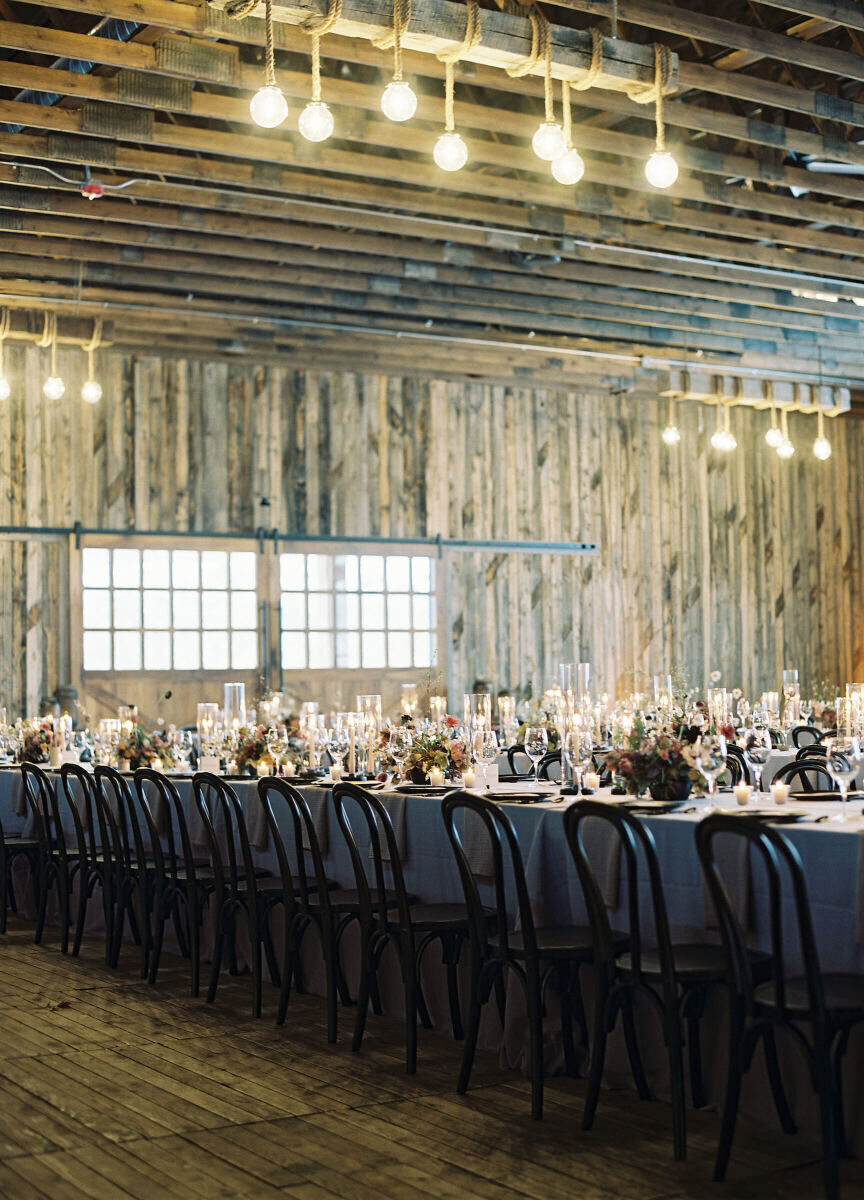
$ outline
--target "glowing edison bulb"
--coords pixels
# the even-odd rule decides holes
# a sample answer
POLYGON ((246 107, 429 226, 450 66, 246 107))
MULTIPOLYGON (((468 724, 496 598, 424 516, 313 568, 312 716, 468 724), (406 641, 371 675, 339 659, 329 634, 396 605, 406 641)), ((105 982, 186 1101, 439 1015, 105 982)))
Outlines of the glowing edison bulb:
POLYGON ((458 132, 450 131, 442 134, 436 142, 433 153, 433 157, 436 164, 440 169, 453 172, 461 169, 467 161, 468 157, 467 147, 458 132))
POLYGON ((669 424, 663 431, 661 435, 663 441, 666 445, 671 447, 680 443, 681 437, 680 432, 674 424, 669 424))
POLYGON ((830 442, 823 436, 819 436, 814 440, 813 447, 813 452, 817 459, 824 461, 830 458, 832 451, 830 442))
POLYGON ((11 387, 6 377, 0 376, 0 401, 4 401, 8 399, 11 393, 11 387))
POLYGON ((673 156, 668 151, 655 151, 649 158, 645 167, 645 177, 651 185, 659 189, 664 189, 670 187, 676 182, 679 172, 678 166, 673 156))
POLYGON ((81 398, 86 402, 92 404, 98 403, 102 396, 102 386, 95 380, 89 379, 82 384, 81 393, 81 398))
POLYGON ((788 438, 785 437, 777 449, 778 456, 785 460, 791 458, 795 452, 794 446, 788 438))
POLYGON ((276 85, 267 85, 257 90, 250 103, 250 114, 253 121, 262 128, 275 128, 285 120, 288 114, 288 105, 282 92, 276 85))
POLYGON ((733 450, 737 447, 737 441, 730 431, 720 429, 716 431, 710 439, 712 447, 717 450, 723 452, 729 452, 733 450))
POLYGON ((583 176, 585 169, 584 161, 577 150, 571 148, 552 162, 551 171, 554 178, 558 183, 567 186, 574 185, 580 181, 583 176))
POLYGON ((765 432, 765 441, 770 448, 777 450, 783 442, 783 435, 781 429, 776 426, 772 426, 765 432))
POLYGON ((48 400, 59 400, 65 394, 65 385, 62 379, 58 376, 49 376, 45 381, 43 385, 43 393, 48 400))
POLYGON ((554 121, 544 121, 537 129, 532 140, 532 146, 535 153, 541 160, 552 162, 562 157, 567 151, 566 141, 562 127, 554 121))
POLYGON ((299 131, 303 137, 312 142, 322 142, 332 135, 334 128, 334 120, 327 104, 322 101, 310 101, 300 114, 298 125, 299 131))
POLYGON ((416 112, 417 104, 417 97, 411 87, 406 81, 393 79, 386 87, 381 97, 381 108, 384 115, 394 122, 403 122, 412 118, 416 112))

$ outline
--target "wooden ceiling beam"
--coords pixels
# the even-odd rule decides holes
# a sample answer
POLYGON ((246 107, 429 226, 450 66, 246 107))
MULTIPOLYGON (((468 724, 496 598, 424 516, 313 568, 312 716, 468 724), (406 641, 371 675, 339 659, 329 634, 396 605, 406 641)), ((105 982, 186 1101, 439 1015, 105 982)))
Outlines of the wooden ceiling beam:
POLYGON ((852 0, 758 0, 759 5, 793 14, 824 20, 834 26, 841 26, 864 31, 864 9, 852 0))

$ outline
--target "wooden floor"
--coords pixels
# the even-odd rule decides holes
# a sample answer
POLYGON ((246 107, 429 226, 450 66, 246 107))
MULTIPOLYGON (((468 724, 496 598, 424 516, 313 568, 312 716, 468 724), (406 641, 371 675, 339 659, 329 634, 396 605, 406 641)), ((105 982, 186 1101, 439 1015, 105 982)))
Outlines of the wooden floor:
MULTIPOLYGON (((78 1200, 255 1198, 295 1197, 299 1200, 518 1200, 525 1197, 566 1200, 728 1197, 808 1199, 821 1195, 817 1149, 802 1139, 741 1131, 729 1184, 709 1183, 718 1122, 715 1113, 692 1114, 689 1162, 677 1165, 671 1158, 668 1106, 641 1103, 630 1093, 603 1093, 598 1124, 592 1133, 580 1132, 583 1081, 553 1080, 547 1091, 547 1117, 540 1125, 529 1120, 527 1083, 518 1073, 501 1071, 492 1055, 479 1056, 474 1084, 466 1099, 453 1093, 459 1048, 440 1033, 421 1033, 420 1070, 414 1079, 404 1076, 401 1025, 390 1018, 372 1018, 362 1054, 354 1057, 346 1045, 326 1047, 321 1000, 299 996, 282 1031, 273 1024, 273 992, 268 989, 264 1019, 250 1018, 248 979, 226 980, 214 1007, 187 997, 185 963, 169 960, 155 990, 138 980, 131 949, 115 973, 104 968, 99 943, 85 944, 79 960, 62 957, 52 943, 35 948, 30 927, 18 922, 0 943, 0 1196, 5 1200, 78 1200)), ((849 1197, 864 1193, 864 1162, 843 1165, 844 1188, 849 1197)))

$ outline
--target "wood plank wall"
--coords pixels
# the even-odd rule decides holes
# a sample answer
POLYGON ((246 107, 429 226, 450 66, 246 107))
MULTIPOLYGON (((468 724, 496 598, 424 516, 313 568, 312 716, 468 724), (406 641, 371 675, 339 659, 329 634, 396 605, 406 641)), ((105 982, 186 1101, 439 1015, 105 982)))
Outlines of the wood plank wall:
MULTIPOLYGON (((854 418, 829 424, 835 454, 827 464, 813 458, 814 420, 794 415, 789 425, 799 452, 785 464, 763 445, 767 415, 737 409, 732 416, 740 449, 728 457, 710 450, 713 413, 680 405, 681 446, 669 452, 660 441, 666 405, 634 396, 540 390, 226 364, 99 355, 98 373, 106 394, 96 408, 78 400, 85 356, 71 350, 59 356, 68 394, 55 404, 41 397, 43 366, 36 348, 12 347, 6 354, 13 395, 0 409, 0 524, 104 526, 248 531, 260 524, 301 533, 598 541, 601 554, 592 558, 547 558, 500 554, 453 554, 449 570, 449 617, 455 694, 482 676, 500 687, 542 686, 562 660, 589 659, 600 689, 629 689, 634 676, 680 667, 697 686, 718 669, 726 685, 754 691, 777 685, 783 665, 799 666, 806 690, 819 680, 845 681, 864 677, 864 639, 856 620, 862 598, 860 550, 864 440, 854 418)), ((30 710, 68 674, 66 543, 61 541, 11 541, 0 537, 0 704, 30 710)))

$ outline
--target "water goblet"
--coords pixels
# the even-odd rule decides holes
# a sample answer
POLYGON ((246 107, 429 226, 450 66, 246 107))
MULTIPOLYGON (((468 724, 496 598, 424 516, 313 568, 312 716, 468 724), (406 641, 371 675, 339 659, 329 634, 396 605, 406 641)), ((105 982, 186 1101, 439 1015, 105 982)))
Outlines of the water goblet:
POLYGON ((399 725, 391 729, 388 746, 390 754, 395 761, 400 779, 405 777, 405 765, 414 743, 414 737, 412 731, 406 726, 399 725))
POLYGON ((717 779, 726 767, 727 746, 725 737, 721 734, 704 733, 693 746, 693 758, 698 769, 706 780, 709 803, 709 811, 713 809, 713 801, 715 796, 717 779))
POLYGON ((548 751, 548 734, 545 726, 529 726, 526 731, 524 743, 525 752, 532 764, 532 771, 535 783, 537 780, 538 765, 540 761, 548 751))
MULTIPOLYGON (((836 784, 841 795, 841 803, 845 806, 848 800, 849 789, 857 774, 861 756, 860 745, 857 738, 839 737, 830 739, 826 743, 826 766, 829 774, 836 784)), ((843 810, 836 818, 840 822, 848 819, 843 810)))

